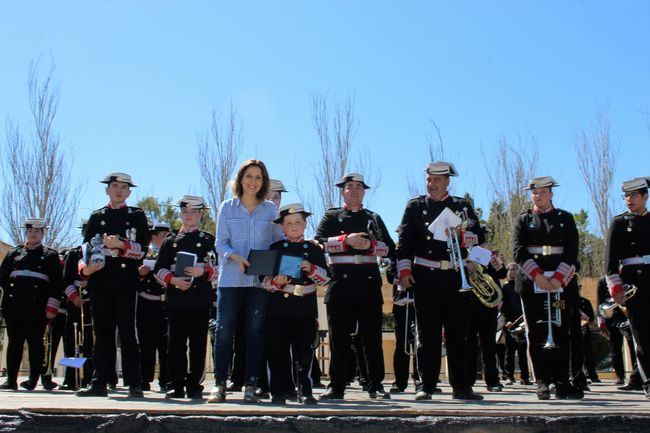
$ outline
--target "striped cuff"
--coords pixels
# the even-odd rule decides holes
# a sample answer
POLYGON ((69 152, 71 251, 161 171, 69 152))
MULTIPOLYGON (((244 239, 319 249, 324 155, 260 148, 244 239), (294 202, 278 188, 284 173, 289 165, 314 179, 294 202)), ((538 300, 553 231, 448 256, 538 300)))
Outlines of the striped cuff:
POLYGON ((172 272, 167 269, 163 268, 162 268, 156 273, 156 277, 166 285, 168 285, 171 281, 171 279, 175 276, 172 272))
POLYGON ((66 296, 71 303, 74 303, 75 301, 79 296, 79 294, 76 287, 75 286, 71 284, 71 285, 67 286, 65 290, 64 291, 66 296))
POLYGON ((537 275, 543 274, 542 270, 533 259, 527 259, 521 266, 522 271, 527 275, 528 275, 531 280, 534 280, 537 275))
POLYGON ((571 266, 564 262, 561 262, 558 266, 552 278, 553 278, 561 282, 564 287, 570 281, 573 276, 575 272, 575 266, 571 266))
POLYGON ((58 299, 54 298, 48 298, 48 301, 45 309, 46 313, 51 313, 55 315, 57 314, 60 306, 60 302, 58 299))
POLYGON ((209 281, 213 281, 217 279, 218 275, 218 273, 215 267, 207 264, 206 263, 204 275, 205 279, 209 281))
POLYGON ((397 261, 397 269, 400 279, 404 276, 408 276, 412 275, 412 264, 411 260, 407 259, 402 259, 397 261))
POLYGON ((327 238, 327 240, 324 244, 324 251, 327 253, 338 253, 347 251, 347 247, 346 243, 347 235, 343 235, 336 237, 331 237, 327 238))
POLYGON ((89 276, 85 276, 82 272, 83 270, 87 265, 83 259, 80 259, 78 263, 78 273, 79 277, 83 280, 87 280, 89 276))
POLYGON ((133 242, 123 241, 124 245, 124 250, 120 254, 121 257, 129 258, 134 259, 140 259, 145 255, 139 243, 133 242))
POLYGON ((609 290, 610 294, 613 296, 623 292, 624 291, 623 287, 623 283, 621 278, 619 274, 612 274, 606 276, 607 283, 609 290))
POLYGON ((323 285, 327 284, 330 280, 327 274, 326 270, 316 265, 310 263, 311 267, 310 271, 307 275, 307 278, 311 279, 315 284, 319 285, 323 285))
POLYGON ((383 242, 374 240, 371 240, 371 254, 375 256, 382 257, 384 257, 388 255, 389 249, 387 245, 383 242))

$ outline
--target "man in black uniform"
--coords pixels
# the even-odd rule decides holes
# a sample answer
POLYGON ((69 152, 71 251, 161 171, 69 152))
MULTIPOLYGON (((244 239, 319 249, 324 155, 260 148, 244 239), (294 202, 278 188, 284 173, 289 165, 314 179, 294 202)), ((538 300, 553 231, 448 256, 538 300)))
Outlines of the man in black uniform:
POLYGON ((270 376, 270 388, 273 404, 285 404, 287 399, 292 397, 286 391, 294 389, 294 376, 299 391, 296 397, 299 403, 309 405, 317 404, 312 393, 312 384, 310 373, 314 359, 315 342, 317 337, 318 315, 316 295, 316 285, 326 285, 330 279, 325 257, 323 251, 317 243, 305 240, 304 235, 307 225, 306 218, 312 214, 304 210, 303 204, 295 203, 280 208, 278 217, 273 221, 277 224, 281 224, 286 238, 270 245, 270 250, 278 250, 289 255, 301 257, 299 272, 292 276, 282 275, 261 277, 264 288, 270 291, 266 330, 265 334, 270 376))
POLYGON ((593 308, 590 301, 580 295, 581 285, 579 285, 579 290, 577 304, 573 314, 571 332, 571 380, 575 387, 579 387, 585 391, 589 391, 588 380, 594 383, 601 382, 596 372, 592 346, 590 325, 595 319, 593 308))
POLYGON ((95 370, 91 386, 77 392, 77 396, 107 396, 107 385, 114 373, 115 367, 114 362, 116 327, 119 332, 125 382, 129 384, 129 397, 142 397, 140 369, 140 357, 135 328, 135 313, 136 295, 139 282, 138 269, 144 255, 142 245, 147 245, 149 231, 146 215, 140 208, 127 206, 125 202, 131 194, 131 188, 136 186, 127 173, 111 173, 100 182, 107 184, 106 191, 110 202, 104 207, 93 212, 88 221, 83 242, 89 245, 90 254, 79 262, 80 274, 88 280, 87 290, 90 297, 95 338, 94 354, 95 370))
POLYGON ((549 385, 555 382, 555 396, 559 399, 583 399, 583 391, 576 388, 569 382, 570 368, 570 349, 569 330, 578 295, 577 283, 574 278, 578 249, 578 234, 572 214, 554 207, 552 203, 552 188, 558 185, 551 176, 533 178, 526 189, 530 190, 534 208, 519 215, 515 222, 513 241, 514 257, 521 270, 516 281, 516 288, 522 298, 528 335, 528 345, 538 386, 537 393, 538 400, 550 399, 549 385), (549 309, 551 314, 553 323, 548 323, 549 309))
POLYGON ((394 244, 380 216, 362 206, 365 189, 369 188, 361 174, 351 173, 346 175, 335 185, 340 188, 344 203, 343 207, 328 209, 319 224, 315 237, 328 254, 332 278, 325 296, 329 328, 331 356, 330 370, 331 380, 328 388, 319 399, 343 399, 346 385, 348 360, 351 355, 351 335, 358 324, 366 357, 368 376, 368 390, 370 398, 390 398, 390 394, 383 390, 384 367, 382 347, 382 309, 383 299, 381 291, 382 281, 376 257, 393 257, 394 244))
POLYGON ((167 391, 166 398, 183 398, 202 399, 203 387, 200 383, 204 373, 209 316, 209 312, 214 294, 212 280, 216 277, 215 262, 216 257, 215 246, 215 237, 210 233, 200 230, 201 212, 208 209, 202 197, 186 195, 180 199, 178 204, 181 209, 182 226, 178 234, 167 237, 161 247, 154 269, 157 278, 166 285, 166 304, 169 326, 169 355, 168 359, 172 390, 167 391), (176 269, 180 253, 195 254, 195 266, 184 266, 183 276, 177 276, 176 269), (189 343, 189 369, 187 352, 189 343))
MULTIPOLYGON (((617 389, 626 390, 641 390, 643 389, 636 365, 636 357, 632 335, 629 329, 629 321, 626 315, 620 307, 613 308, 608 318, 603 316, 600 307, 598 310, 597 320, 600 329, 607 331, 609 338, 612 363, 613 368, 617 377, 616 385, 622 385, 617 389), (631 363, 634 368, 634 372, 630 377, 629 383, 625 383, 626 378, 623 351, 623 343, 624 337, 627 342, 631 363)), ((597 285, 597 302, 599 306, 604 305, 610 305, 613 301, 608 290, 606 276, 599 277, 597 285)))
POLYGON ((156 362, 156 353, 158 354, 159 366, 158 382, 161 392, 166 392, 169 381, 167 359, 167 317, 164 305, 164 288, 156 278, 153 269, 161 247, 170 231, 170 226, 166 223, 157 223, 151 229, 151 241, 143 265, 139 268, 140 280, 136 310, 138 341, 141 355, 142 385, 143 390, 147 391, 151 389, 150 383, 153 382, 156 362))
POLYGON ((637 178, 623 183, 623 190, 627 211, 613 218, 608 233, 606 262, 608 287, 615 302, 627 307, 637 358, 637 364, 646 397, 650 399, 650 354, 650 318, 647 313, 650 309, 650 215, 647 206, 649 181, 645 178, 637 178), (633 285, 637 287, 636 295, 624 302, 625 285, 633 285))
POLYGON ((527 347, 527 343, 525 335, 525 325, 522 326, 523 320, 523 313, 520 295, 515 290, 515 281, 519 266, 515 263, 508 264, 507 281, 502 287, 503 299, 501 306, 501 313, 503 314, 505 321, 504 327, 506 347, 504 372, 507 378, 506 385, 513 385, 515 378, 515 355, 517 356, 520 370, 520 383, 523 385, 531 385, 528 363, 527 347), (513 336, 512 331, 519 332, 513 336))
MULTIPOLYGON (((398 230, 399 237, 396 255, 398 271, 401 286, 407 289, 413 287, 420 346, 417 351, 417 363, 421 380, 416 387, 416 400, 431 399, 436 387, 440 371, 441 355, 441 333, 444 325, 449 371, 449 380, 455 399, 482 400, 482 396, 473 392, 467 373, 467 336, 472 292, 461 290, 461 271, 453 267, 447 242, 434 239, 429 227, 446 208, 462 218, 466 229, 457 234, 462 257, 468 255, 465 249, 484 241, 484 235, 472 206, 467 200, 449 195, 450 177, 459 175, 454 166, 446 162, 428 163, 426 170, 427 194, 409 200, 398 230)), ((452 236, 455 227, 448 230, 448 236, 452 236)))
POLYGON ((32 218, 26 220, 22 227, 26 229, 26 243, 10 250, 0 266, 0 285, 4 290, 3 303, 2 307, 8 335, 7 358, 7 381, 0 385, 0 389, 16 390, 18 373, 22 357, 24 342, 28 343, 30 369, 29 378, 19 385, 28 390, 34 389, 43 370, 44 358, 44 349, 43 338, 47 321, 53 320, 58 312, 62 272, 58 252, 42 245, 46 223, 44 219, 32 218))

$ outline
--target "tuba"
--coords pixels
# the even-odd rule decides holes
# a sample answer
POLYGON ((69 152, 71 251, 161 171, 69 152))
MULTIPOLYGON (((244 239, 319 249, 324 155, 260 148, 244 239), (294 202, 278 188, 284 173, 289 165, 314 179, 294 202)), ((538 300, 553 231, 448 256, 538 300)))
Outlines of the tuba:
POLYGON ((474 294, 482 304, 489 308, 492 308, 496 306, 501 302, 503 297, 501 288, 490 275, 485 272, 485 268, 481 265, 475 262, 477 269, 473 271, 468 270, 467 277, 469 283, 474 294))
POLYGON ((44 353, 44 359, 42 368, 43 372, 42 374, 51 376, 53 372, 52 367, 52 332, 53 334, 52 326, 52 322, 48 321, 46 325, 45 332, 43 337, 44 353))

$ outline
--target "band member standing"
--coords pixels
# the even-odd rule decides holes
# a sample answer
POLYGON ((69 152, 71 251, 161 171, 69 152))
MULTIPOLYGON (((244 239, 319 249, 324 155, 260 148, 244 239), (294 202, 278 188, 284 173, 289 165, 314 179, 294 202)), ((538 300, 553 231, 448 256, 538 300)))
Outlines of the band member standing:
POLYGON ((215 264, 216 254, 214 247, 215 239, 213 235, 199 229, 202 211, 208 209, 202 197, 184 195, 179 202, 181 212, 182 226, 178 234, 167 237, 162 246, 154 270, 157 277, 167 285, 166 307, 169 319, 169 367, 172 389, 166 393, 166 398, 182 398, 186 396, 193 399, 202 399, 203 386, 199 384, 204 372, 210 306, 213 295, 212 279, 216 276, 215 264), (175 269, 179 253, 187 253, 196 255, 196 265, 185 267, 183 276, 176 276, 175 269), (189 370, 187 358, 187 344, 189 344, 189 370))
POLYGON ((591 334, 590 325, 595 319, 593 308, 590 301, 580 295, 581 285, 579 285, 579 294, 576 307, 574 311, 571 331, 571 380, 575 387, 579 387, 585 391, 589 391, 588 383, 588 379, 595 383, 600 382, 595 367, 591 338, 591 334))
POLYGON ((335 185, 340 188, 344 203, 343 208, 329 208, 317 227, 316 237, 329 255, 329 261, 332 277, 325 296, 329 328, 331 355, 330 371, 331 379, 328 389, 320 395, 320 399, 342 399, 346 388, 348 360, 351 356, 351 335, 355 330, 357 322, 366 358, 368 374, 368 390, 370 398, 390 398, 390 394, 384 391, 382 383, 384 376, 384 367, 382 347, 382 309, 383 299, 381 291, 382 281, 376 257, 393 257, 394 243, 379 215, 364 208, 362 204, 365 192, 369 187, 361 174, 351 173, 346 175, 335 185))
MULTIPOLYGON (((641 390, 643 389, 636 365, 636 357, 632 335, 629 329, 629 321, 626 315, 620 307, 616 307, 609 318, 602 316, 599 308, 597 317, 598 325, 601 330, 606 330, 609 336, 612 365, 617 377, 616 385, 623 385, 617 389, 626 390, 641 390), (623 342, 626 339, 631 363, 634 368, 635 374, 632 374, 628 383, 626 384, 626 377, 623 353, 623 342)), ((613 302, 607 286, 607 281, 605 275, 599 278, 597 285, 597 302, 599 306, 606 303, 613 302)))
POLYGON ((555 383, 555 397, 559 399, 583 399, 583 391, 573 386, 569 380, 570 370, 570 347, 569 332, 573 311, 576 306, 578 290, 574 276, 578 251, 578 234, 572 213, 554 207, 552 201, 554 187, 559 186, 551 176, 533 178, 525 190, 530 190, 533 208, 519 215, 515 222, 513 239, 514 257, 521 270, 516 281, 516 287, 522 298, 528 335, 528 345, 535 375, 538 383, 537 394, 538 399, 545 400, 550 398, 549 384, 555 383), (549 307, 553 321, 560 319, 559 323, 548 323, 549 315, 549 307))
POLYGON ((44 219, 31 218, 24 221, 26 240, 25 244, 10 250, 0 266, 0 285, 4 290, 3 303, 2 307, 8 335, 7 358, 7 381, 0 385, 0 389, 16 390, 18 373, 22 357, 25 340, 28 345, 30 370, 29 379, 21 382, 20 386, 28 390, 34 390, 43 371, 44 357, 44 344, 43 339, 47 321, 54 319, 58 311, 61 288, 62 270, 58 252, 42 245, 44 231, 48 228, 44 219))
POLYGON ((606 263, 608 287, 615 302, 627 307, 637 358, 637 364, 646 397, 650 398, 650 329, 650 318, 647 313, 650 309, 650 214, 647 208, 649 181, 644 178, 637 178, 623 183, 622 187, 627 211, 613 218, 608 231, 606 263), (631 299, 624 300, 624 285, 633 285, 637 287, 637 292, 631 299))
POLYGON ((484 236, 473 208, 467 200, 449 195, 450 177, 459 175, 453 165, 446 162, 428 163, 426 170, 427 194, 411 199, 407 204, 399 229, 399 240, 396 254, 400 284, 406 289, 413 287, 420 346, 417 352, 417 363, 421 380, 416 387, 416 400, 431 399, 436 387, 440 371, 442 329, 444 325, 449 371, 449 381, 453 389, 453 399, 482 400, 482 396, 473 392, 470 380, 467 376, 467 349, 466 340, 472 293, 468 291, 461 291, 461 272, 453 268, 447 242, 435 240, 428 228, 444 209, 448 208, 465 219, 466 229, 458 235, 461 254, 465 257, 467 253, 465 249, 484 241, 484 236))
POLYGON ((159 369, 158 381, 161 392, 167 392, 169 378, 167 352, 168 348, 168 332, 167 315, 165 307, 165 289, 156 278, 153 269, 161 247, 171 230, 168 223, 157 223, 151 228, 151 241, 143 265, 138 268, 141 280, 139 286, 136 313, 137 334, 141 355, 142 389, 146 391, 152 389, 150 384, 154 379, 156 359, 158 353, 159 369))
POLYGON ((76 396, 107 396, 107 384, 115 373, 114 355, 116 344, 116 327, 119 332, 125 382, 129 384, 129 397, 142 397, 139 350, 136 337, 135 320, 136 295, 139 282, 138 270, 143 256, 142 245, 147 245, 149 231, 146 215, 140 208, 127 206, 125 202, 131 194, 131 188, 136 187, 127 173, 111 173, 100 182, 107 185, 105 190, 110 202, 104 207, 93 212, 88 220, 83 242, 93 245, 92 254, 79 262, 80 274, 88 279, 87 290, 90 297, 95 338, 94 354, 95 368, 94 376, 90 386, 77 392, 76 396))
MULTIPOLYGON (((498 306, 488 307, 482 304, 474 295, 471 299, 471 313, 469 321, 468 346, 468 382, 473 386, 476 379, 477 360, 479 347, 481 351, 483 377, 486 383, 487 390, 491 392, 501 392, 503 388, 499 380, 499 372, 497 367, 496 344, 498 306)), ((500 287, 500 280, 506 277, 507 271, 500 258, 498 252, 494 252, 485 271, 489 277, 500 287)))
POLYGON ((518 359, 518 363, 520 370, 520 384, 525 385, 531 385, 528 361, 526 333, 525 328, 521 298, 515 289, 515 280, 519 269, 517 263, 509 263, 507 271, 507 282, 502 286, 503 300, 501 306, 501 311, 505 320, 504 328, 506 345, 505 364, 506 385, 513 385, 515 378, 515 355, 518 359))
POLYGON ((291 204, 280 208, 278 217, 273 222, 281 225, 286 238, 271 245, 270 250, 277 250, 302 257, 300 277, 289 277, 285 275, 267 276, 263 279, 263 286, 271 292, 265 333, 270 373, 270 388, 273 403, 284 404, 289 397, 286 393, 294 388, 293 370, 297 378, 298 394, 298 402, 308 405, 316 404, 312 391, 311 372, 317 335, 317 321, 318 315, 316 295, 316 285, 328 284, 330 278, 324 254, 318 243, 303 239, 307 224, 306 218, 312 214, 304 210, 303 204, 291 204))

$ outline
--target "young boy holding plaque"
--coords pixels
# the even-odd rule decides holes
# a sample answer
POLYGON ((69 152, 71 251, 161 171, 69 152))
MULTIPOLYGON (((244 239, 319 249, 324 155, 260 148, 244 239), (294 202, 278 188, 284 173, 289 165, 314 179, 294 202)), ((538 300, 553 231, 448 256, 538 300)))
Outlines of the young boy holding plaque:
POLYGON ((212 234, 199 230, 202 211, 208 209, 202 197, 185 195, 180 200, 182 226, 178 234, 168 236, 160 249, 154 270, 155 275, 166 287, 166 303, 169 330, 168 363, 172 389, 166 393, 166 398, 183 398, 202 399, 203 386, 199 385, 204 371, 209 315, 209 310, 213 296, 212 280, 216 275, 214 264, 215 252, 214 248, 215 238, 212 234), (187 357, 187 345, 189 341, 189 369, 187 357), (194 258, 188 263, 187 257, 194 258))
POLYGON ((331 280, 323 251, 316 243, 303 239, 307 224, 306 218, 312 213, 307 212, 301 204, 290 204, 280 208, 278 216, 273 222, 281 225, 286 238, 270 245, 270 250, 279 250, 283 252, 279 267, 278 275, 263 277, 263 286, 271 292, 267 316, 266 337, 270 375, 270 388, 273 403, 286 404, 286 392, 293 386, 291 362, 293 353, 294 370, 297 375, 298 403, 312 405, 317 403, 312 394, 312 384, 310 375, 317 333, 317 313, 316 285, 323 285, 331 280))

